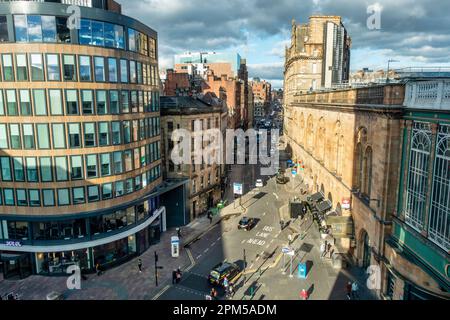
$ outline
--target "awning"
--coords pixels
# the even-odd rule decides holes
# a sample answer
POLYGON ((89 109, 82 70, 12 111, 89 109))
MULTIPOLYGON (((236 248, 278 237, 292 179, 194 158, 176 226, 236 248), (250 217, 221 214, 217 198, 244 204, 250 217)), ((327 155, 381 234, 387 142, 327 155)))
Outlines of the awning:
POLYGON ((313 194, 310 198, 311 201, 316 202, 323 200, 324 198, 323 194, 320 192, 316 192, 318 193, 313 194))
POLYGON ((316 206, 317 210, 321 213, 323 213, 331 209, 332 207, 332 205, 330 201, 328 200, 320 202, 316 206))

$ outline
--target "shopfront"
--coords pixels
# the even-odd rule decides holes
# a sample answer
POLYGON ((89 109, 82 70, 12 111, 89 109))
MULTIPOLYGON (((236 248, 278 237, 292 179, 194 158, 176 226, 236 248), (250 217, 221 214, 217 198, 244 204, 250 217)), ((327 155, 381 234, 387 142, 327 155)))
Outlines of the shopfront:
POLYGON ((36 273, 43 275, 50 275, 67 274, 67 269, 71 266, 75 266, 79 267, 83 271, 87 271, 91 266, 89 250, 87 249, 82 249, 78 250, 66 251, 61 252, 41 253, 36 253, 36 273))
POLYGON ((0 253, 0 259, 3 265, 3 275, 4 279, 16 280, 23 279, 27 277, 32 274, 31 254, 27 253, 20 253, 4 251, 0 253))

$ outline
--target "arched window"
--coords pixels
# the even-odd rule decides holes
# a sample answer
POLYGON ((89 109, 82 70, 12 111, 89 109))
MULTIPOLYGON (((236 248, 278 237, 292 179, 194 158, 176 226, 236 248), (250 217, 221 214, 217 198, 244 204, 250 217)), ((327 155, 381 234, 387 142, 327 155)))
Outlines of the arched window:
POLYGON ((336 159, 337 157, 336 164, 337 168, 336 169, 337 175, 340 176, 342 175, 342 168, 344 164, 344 158, 345 158, 343 154, 344 150, 344 139, 343 135, 339 135, 341 136, 338 136, 337 149, 337 154, 336 159))
POLYGON ((429 123, 418 122, 414 122, 413 127, 411 140, 410 157, 408 171, 408 178, 406 194, 405 219, 407 223, 417 230, 421 231, 424 224, 424 218, 428 180, 428 172, 429 160, 431 149, 431 139, 432 135, 429 123))
POLYGON ((357 143, 356 147, 354 165, 354 188, 361 191, 362 185, 362 170, 363 152, 362 145, 361 143, 357 143))
POLYGON ((429 222, 429 236, 432 241, 447 251, 450 250, 450 125, 441 125, 438 132, 436 148, 436 157, 434 165, 433 184, 429 222))
POLYGON ((312 114, 308 116, 307 125, 307 141, 306 145, 308 150, 312 151, 313 150, 313 146, 314 138, 313 140, 314 134, 314 127, 312 114))
POLYGON ((318 129, 317 129, 315 146, 316 148, 316 155, 318 160, 322 161, 324 160, 325 146, 325 128, 324 119, 325 118, 321 117, 318 124, 318 129))
POLYGON ((325 192, 324 186, 325 185, 321 184, 320 191, 324 196, 325 192))
POLYGON ((362 165, 363 171, 362 192, 364 196, 370 199, 371 190, 372 170, 372 149, 371 147, 367 147, 363 158, 363 167, 362 165))
POLYGON ((300 115, 299 123, 300 127, 300 135, 299 139, 300 139, 299 143, 300 145, 304 145, 304 137, 306 136, 305 129, 305 125, 303 111, 300 115))
POLYGON ((328 199, 332 205, 333 201, 333 200, 331 192, 329 192, 328 195, 328 199))

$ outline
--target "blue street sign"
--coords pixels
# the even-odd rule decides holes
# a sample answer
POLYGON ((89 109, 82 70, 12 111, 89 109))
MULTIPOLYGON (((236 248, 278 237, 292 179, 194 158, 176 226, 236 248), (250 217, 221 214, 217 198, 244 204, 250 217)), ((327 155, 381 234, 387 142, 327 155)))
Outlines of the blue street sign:
POLYGON ((298 278, 302 279, 306 279, 307 269, 306 263, 299 263, 298 268, 298 278))

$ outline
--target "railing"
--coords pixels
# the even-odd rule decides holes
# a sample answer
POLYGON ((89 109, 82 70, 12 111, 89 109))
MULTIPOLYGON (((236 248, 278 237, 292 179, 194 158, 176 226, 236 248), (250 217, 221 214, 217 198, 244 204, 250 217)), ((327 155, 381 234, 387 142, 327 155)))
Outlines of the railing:
POLYGON ((433 109, 450 110, 450 80, 439 80, 429 81, 426 80, 422 81, 407 82, 404 105, 409 108, 426 109, 433 109))

